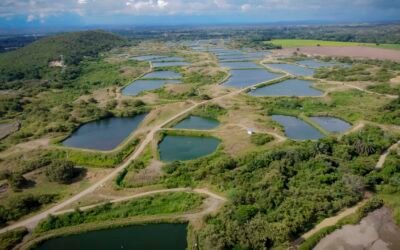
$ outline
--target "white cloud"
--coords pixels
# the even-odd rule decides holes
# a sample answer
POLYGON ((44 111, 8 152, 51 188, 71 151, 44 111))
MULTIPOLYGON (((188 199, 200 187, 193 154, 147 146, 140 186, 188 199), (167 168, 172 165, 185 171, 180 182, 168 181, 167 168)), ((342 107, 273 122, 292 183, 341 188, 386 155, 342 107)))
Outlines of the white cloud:
POLYGON ((77 2, 79 5, 83 5, 87 4, 87 0, 77 0, 77 2))
POLYGON ((99 19, 103 17, 115 15, 133 15, 137 16, 144 15, 216 15, 228 13, 233 16, 246 11, 246 15, 257 16, 263 16, 266 10, 272 15, 280 15, 285 18, 291 13, 296 13, 296 16, 309 16, 313 18, 317 15, 323 16, 327 14, 332 15, 344 12, 366 12, 369 10, 381 9, 400 10, 400 1, 388 0, 356 0, 352 1, 344 0, 332 0, 328 1, 318 0, 0 0, 0 18, 8 18, 16 16, 24 16, 29 23, 36 20, 44 20, 50 16, 62 15, 71 13, 99 19))
POLYGON ((161 9, 165 8, 168 4, 168 2, 164 0, 158 0, 157 3, 158 7, 161 9))
POLYGON ((240 7, 243 12, 249 11, 251 9, 251 5, 249 4, 242 4, 244 5, 240 5, 242 6, 240 7))

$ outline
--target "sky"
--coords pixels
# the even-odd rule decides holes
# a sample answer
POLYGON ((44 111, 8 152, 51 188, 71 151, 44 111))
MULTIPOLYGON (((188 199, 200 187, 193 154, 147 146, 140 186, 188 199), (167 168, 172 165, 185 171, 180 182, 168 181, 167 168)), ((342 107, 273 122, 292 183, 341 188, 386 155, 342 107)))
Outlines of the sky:
POLYGON ((117 0, 0 0, 0 27, 10 29, 37 27, 67 27, 105 25, 171 25, 194 24, 237 24, 316 21, 339 23, 387 21, 400 20, 400 0, 246 0, 117 0))

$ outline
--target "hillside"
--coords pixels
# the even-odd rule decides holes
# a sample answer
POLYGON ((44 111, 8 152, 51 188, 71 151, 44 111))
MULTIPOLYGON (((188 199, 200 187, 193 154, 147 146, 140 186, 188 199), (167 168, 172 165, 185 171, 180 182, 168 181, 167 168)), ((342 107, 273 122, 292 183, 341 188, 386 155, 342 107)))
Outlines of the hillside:
POLYGON ((95 56, 100 52, 108 50, 113 47, 123 45, 126 41, 122 38, 113 34, 101 31, 86 31, 82 32, 67 33, 44 38, 18 50, 6 53, 0 55, 0 82, 4 82, 22 79, 40 79, 45 75, 49 68, 49 62, 60 59, 62 54, 65 64, 69 65, 73 64, 77 64, 86 56, 95 56))

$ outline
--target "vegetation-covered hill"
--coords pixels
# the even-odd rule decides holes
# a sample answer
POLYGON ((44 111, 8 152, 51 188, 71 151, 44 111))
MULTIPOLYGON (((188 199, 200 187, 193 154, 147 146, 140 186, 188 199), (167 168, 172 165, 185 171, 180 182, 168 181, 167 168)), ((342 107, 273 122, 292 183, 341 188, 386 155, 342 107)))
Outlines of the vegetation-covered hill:
POLYGON ((108 50, 113 47, 125 44, 126 40, 116 35, 101 31, 87 31, 81 32, 67 33, 44 38, 18 50, 6 53, 0 55, 0 82, 4 82, 24 79, 40 79, 49 72, 49 62, 63 59, 65 64, 70 65, 77 65, 85 56, 95 56, 100 52, 108 50))

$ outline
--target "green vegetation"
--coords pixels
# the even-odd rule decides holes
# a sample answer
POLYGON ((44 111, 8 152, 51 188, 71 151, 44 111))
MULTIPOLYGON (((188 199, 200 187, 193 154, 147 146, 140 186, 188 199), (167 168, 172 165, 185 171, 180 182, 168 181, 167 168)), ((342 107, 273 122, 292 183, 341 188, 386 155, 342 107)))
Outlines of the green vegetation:
MULTIPOLYGON (((113 47, 123 45, 126 43, 124 39, 112 34, 100 31, 87 31, 83 32, 69 33, 44 38, 18 50, 6 53, 0 55, 0 82, 2 83, 16 80, 27 79, 45 79, 49 75, 54 74, 49 68, 49 62, 56 60, 63 60, 66 65, 78 65, 81 60, 87 56, 96 56, 100 52, 107 51, 113 47)), ((72 73, 76 73, 73 66, 67 68, 65 73, 57 72, 71 78, 72 73)))
POLYGON ((124 202, 113 204, 108 203, 95 208, 83 211, 77 210, 74 212, 56 216, 50 216, 39 224, 36 230, 38 232, 43 232, 64 227, 73 226, 86 223, 103 221, 138 216, 142 216, 170 214, 186 212, 194 209, 200 206, 202 202, 201 196, 193 193, 171 193, 169 194, 160 194, 149 197, 139 198, 128 202, 124 202))
POLYGON ((51 157, 55 159, 63 159, 68 158, 68 160, 73 162, 77 165, 81 165, 93 167, 111 168, 120 163, 129 155, 133 152, 140 141, 139 139, 134 139, 126 143, 121 148, 111 152, 98 152, 84 151, 72 149, 56 149, 51 152, 51 157))
POLYGON ((30 195, 19 195, 13 197, 9 200, 7 204, 0 205, 0 225, 6 224, 8 221, 12 221, 17 220, 22 217, 39 209, 44 205, 48 204, 54 201, 57 197, 57 195, 36 195, 38 196, 30 195))
POLYGON ((228 193, 232 202, 221 211, 217 216, 208 218, 206 227, 198 232, 202 247, 206 249, 212 248, 219 249, 259 249, 267 244, 269 248, 274 247, 285 246, 296 236, 306 231, 319 221, 336 213, 342 209, 352 205, 361 199, 367 175, 372 172, 379 155, 397 139, 376 127, 366 127, 360 132, 345 136, 340 140, 333 138, 322 139, 317 142, 290 142, 277 148, 249 154, 238 159, 234 159, 221 153, 188 162, 175 162, 167 165, 164 169, 166 174, 162 182, 169 187, 184 186, 194 186, 199 183, 207 182, 228 193), (258 228, 258 234, 254 234, 254 228, 258 228))
POLYGON ((226 109, 225 109, 217 104, 212 103, 208 103, 206 104, 201 106, 194 110, 192 113, 194 115, 203 117, 216 119, 220 116, 222 116, 226 114, 227 113, 226 109))
POLYGON ((5 172, 5 178, 7 179, 8 183, 13 191, 16 192, 20 191, 26 186, 28 182, 25 178, 22 173, 16 172, 10 172, 12 173, 7 172, 6 174, 5 172))
POLYGON ((381 114, 381 118, 378 120, 381 121, 381 122, 393 124, 400 125, 400 97, 398 97, 398 98, 392 101, 381 108, 380 107, 381 114))
POLYGON ((383 84, 369 85, 367 89, 374 92, 383 94, 396 95, 400 96, 400 85, 393 85, 386 83, 381 83, 383 84))
POLYGON ((28 234, 28 230, 25 228, 17 228, 17 229, 10 231, 8 231, 2 234, 0 234, 0 250, 10 250, 14 248, 15 246, 21 242, 26 234, 28 234))
POLYGON ((399 50, 400 48, 400 44, 388 44, 372 43, 352 42, 338 41, 332 40, 328 41, 320 40, 295 39, 294 39, 274 39, 270 41, 266 41, 265 44, 272 44, 276 46, 280 46, 284 48, 308 47, 313 46, 332 47, 336 47, 361 46, 378 48, 399 50))
POLYGON ((369 200, 361 207, 357 209, 356 213, 348 216, 340 220, 337 224, 323 228, 319 231, 306 240, 299 246, 298 250, 311 250, 317 245, 319 241, 332 232, 341 228, 345 225, 351 224, 354 225, 360 222, 364 217, 368 215, 368 213, 373 211, 379 208, 383 205, 383 201, 376 197, 374 197, 369 200))
POLYGON ((46 169, 46 175, 49 180, 53 182, 56 182, 64 184, 65 183, 69 183, 81 173, 81 169, 75 168, 74 163, 70 161, 60 160, 54 160, 46 169))
POLYGON ((395 76, 396 71, 400 69, 400 64, 398 63, 386 61, 386 62, 370 60, 362 61, 353 62, 351 67, 344 67, 322 68, 317 69, 314 77, 324 79, 335 81, 370 81, 382 83, 385 83, 395 76))
POLYGON ((272 141, 275 138, 272 136, 267 134, 263 134, 255 133, 257 134, 252 134, 250 139, 253 144, 260 146, 264 145, 272 141))
POLYGON ((365 43, 354 42, 332 41, 314 40, 298 39, 274 39, 271 41, 265 42, 267 43, 271 43, 278 46, 282 46, 284 48, 302 47, 315 46, 322 46, 326 47, 339 46, 362 46, 373 47, 389 49, 400 49, 400 44, 387 44, 365 43))

